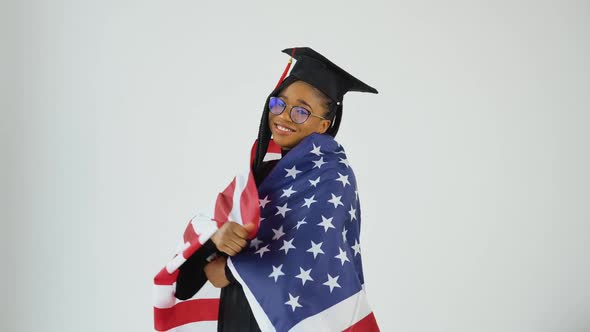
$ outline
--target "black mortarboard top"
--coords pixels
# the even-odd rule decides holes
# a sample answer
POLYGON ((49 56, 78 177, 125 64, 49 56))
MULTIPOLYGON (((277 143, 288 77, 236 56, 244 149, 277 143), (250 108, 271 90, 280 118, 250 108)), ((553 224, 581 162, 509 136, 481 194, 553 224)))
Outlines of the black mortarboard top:
POLYGON ((372 87, 364 83, 347 72, 314 50, 308 47, 286 48, 282 52, 292 56, 297 60, 289 75, 295 77, 310 84, 321 91, 338 104, 340 104, 345 93, 349 91, 367 92, 376 94, 378 91, 372 87))

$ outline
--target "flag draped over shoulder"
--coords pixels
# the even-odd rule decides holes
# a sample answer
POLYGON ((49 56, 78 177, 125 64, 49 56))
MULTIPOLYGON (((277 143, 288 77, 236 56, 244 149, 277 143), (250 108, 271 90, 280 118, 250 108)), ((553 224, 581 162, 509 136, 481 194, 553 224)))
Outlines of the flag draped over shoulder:
MULTIPOLYGON (((181 301, 174 298, 174 285, 180 265, 226 221, 260 220, 257 235, 241 253, 228 259, 227 263, 235 278, 241 285, 261 331, 380 331, 366 297, 360 249, 360 206, 355 177, 343 149, 330 135, 310 134, 281 159, 257 188, 251 174, 245 179, 238 177, 218 196, 214 216, 200 215, 192 219, 184 236, 184 247, 156 277, 155 328, 159 331, 171 330, 180 331, 203 331, 203 322, 217 320, 218 297, 202 298, 211 285, 206 285, 191 300, 181 301)), ((271 147, 276 155, 276 146, 271 143, 271 147)))
POLYGON ((257 237, 251 241, 249 248, 228 260, 228 264, 234 276, 242 285, 261 331, 377 331, 378 327, 366 299, 359 240, 360 230, 360 208, 356 180, 343 148, 329 135, 312 134, 304 139, 280 160, 259 187, 261 222, 257 237))

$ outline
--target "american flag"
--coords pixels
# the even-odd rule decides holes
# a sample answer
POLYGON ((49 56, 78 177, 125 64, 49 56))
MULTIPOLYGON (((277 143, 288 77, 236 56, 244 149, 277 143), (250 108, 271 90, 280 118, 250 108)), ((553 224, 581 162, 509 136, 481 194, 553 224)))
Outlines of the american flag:
POLYGON ((261 216, 259 231, 246 250, 228 260, 228 264, 234 276, 242 285, 261 331, 378 331, 377 324, 368 304, 365 293, 360 244, 360 205, 355 177, 343 148, 329 135, 312 134, 303 140, 280 160, 258 188, 261 216))
MULTIPOLYGON (((343 148, 331 137, 326 135, 313 134, 308 136, 279 161, 257 189, 249 170, 237 176, 223 192, 219 194, 212 212, 198 215, 192 218, 187 227, 178 253, 155 278, 154 307, 155 328, 159 331, 214 331, 219 297, 219 292, 207 284, 191 299, 181 302, 173 296, 178 267, 208 239, 218 227, 228 220, 244 224, 243 220, 260 219, 258 232, 244 251, 228 260, 228 265, 237 280, 241 283, 255 317, 262 331, 379 331, 378 326, 366 299, 360 249, 360 207, 356 181, 343 148)), ((271 143, 267 157, 280 157, 280 148, 271 143)))

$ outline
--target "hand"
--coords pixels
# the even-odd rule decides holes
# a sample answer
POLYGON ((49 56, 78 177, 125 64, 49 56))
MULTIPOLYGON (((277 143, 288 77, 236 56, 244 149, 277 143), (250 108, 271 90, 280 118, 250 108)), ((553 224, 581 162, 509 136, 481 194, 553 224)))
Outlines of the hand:
POLYGON ((215 232, 211 238, 217 249, 231 256, 233 256, 240 252, 247 244, 248 234, 255 229, 255 224, 249 224, 244 226, 232 221, 228 221, 219 229, 215 232))
POLYGON ((221 288, 225 287, 231 282, 227 279, 225 275, 226 257, 218 257, 204 267, 204 271, 206 275, 208 280, 212 283, 213 286, 217 288, 221 288))

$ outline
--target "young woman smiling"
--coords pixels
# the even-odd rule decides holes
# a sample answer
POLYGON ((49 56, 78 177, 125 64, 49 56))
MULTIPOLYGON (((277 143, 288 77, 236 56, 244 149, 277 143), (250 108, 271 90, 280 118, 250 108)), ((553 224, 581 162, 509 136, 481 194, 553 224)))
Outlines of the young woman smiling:
MULTIPOLYGON (((312 238, 312 248, 299 254, 298 258, 288 257, 289 248, 296 248, 292 243, 279 249, 281 237, 290 232, 301 232, 296 237, 293 233, 292 241, 305 236, 311 236, 323 228, 312 227, 304 228, 306 221, 295 221, 289 211, 296 208, 309 209, 309 216, 320 211, 313 205, 322 194, 322 188, 326 188, 328 179, 342 182, 342 190, 357 190, 353 174, 341 148, 334 140, 342 118, 343 95, 349 91, 377 93, 375 89, 358 80, 311 48, 304 47, 282 50, 297 60, 290 75, 286 77, 290 63, 278 84, 266 100, 258 133, 258 142, 252 168, 261 198, 267 195, 261 203, 261 216, 267 216, 269 221, 263 220, 256 239, 248 240, 252 227, 232 222, 225 223, 202 248, 190 257, 181 267, 176 286, 176 297, 183 300, 191 298, 207 280, 221 290, 217 331, 248 332, 266 330, 287 330, 298 324, 303 324, 304 317, 292 322, 285 318, 274 319, 264 313, 264 302, 274 301, 272 295, 266 300, 256 296, 253 284, 261 284, 284 275, 273 269, 271 275, 265 270, 247 280, 248 276, 239 274, 241 266, 248 266, 250 257, 273 257, 273 251, 285 250, 285 256, 275 256, 274 260, 285 260, 281 267, 305 256, 317 263, 323 259, 324 250, 319 248, 312 238), (272 137, 273 142, 281 148, 283 158, 279 160, 265 161, 265 156, 272 137), (294 187, 302 192, 310 188, 317 191, 311 198, 295 195, 294 187), (266 205, 268 196, 275 202, 277 211, 269 211, 266 205), (215 252, 219 253, 218 257, 210 262, 205 259, 215 252), (280 226, 280 231, 269 228, 272 222, 280 226), (290 199, 281 206, 277 205, 280 199, 290 199), (268 243, 266 251, 260 252, 263 243, 268 243), (318 176, 310 176, 320 171, 325 172, 318 176)), ((334 222, 323 221, 316 224, 323 227, 326 235, 331 228, 341 228, 342 235, 337 238, 322 238, 316 242, 326 246, 337 242, 343 267, 345 262, 355 259, 355 269, 341 273, 341 281, 353 275, 357 280, 355 286, 362 286, 362 273, 358 251, 360 226, 346 226, 345 217, 353 221, 360 219, 360 209, 355 191, 347 191, 338 196, 348 200, 351 209, 342 215, 334 213, 334 222)), ((313 267, 291 278, 298 282, 302 277, 304 288, 307 280, 309 287, 318 287, 314 292, 327 292, 329 285, 329 295, 340 286, 330 274, 327 283, 312 285, 313 267)), ((277 302, 285 307, 284 318, 304 306, 290 292, 287 303, 277 302)), ((310 295, 305 305, 310 307, 321 300, 310 295)), ((332 198, 335 210, 342 209, 342 202, 332 198)), ((309 243, 295 242, 298 249, 309 243)))

